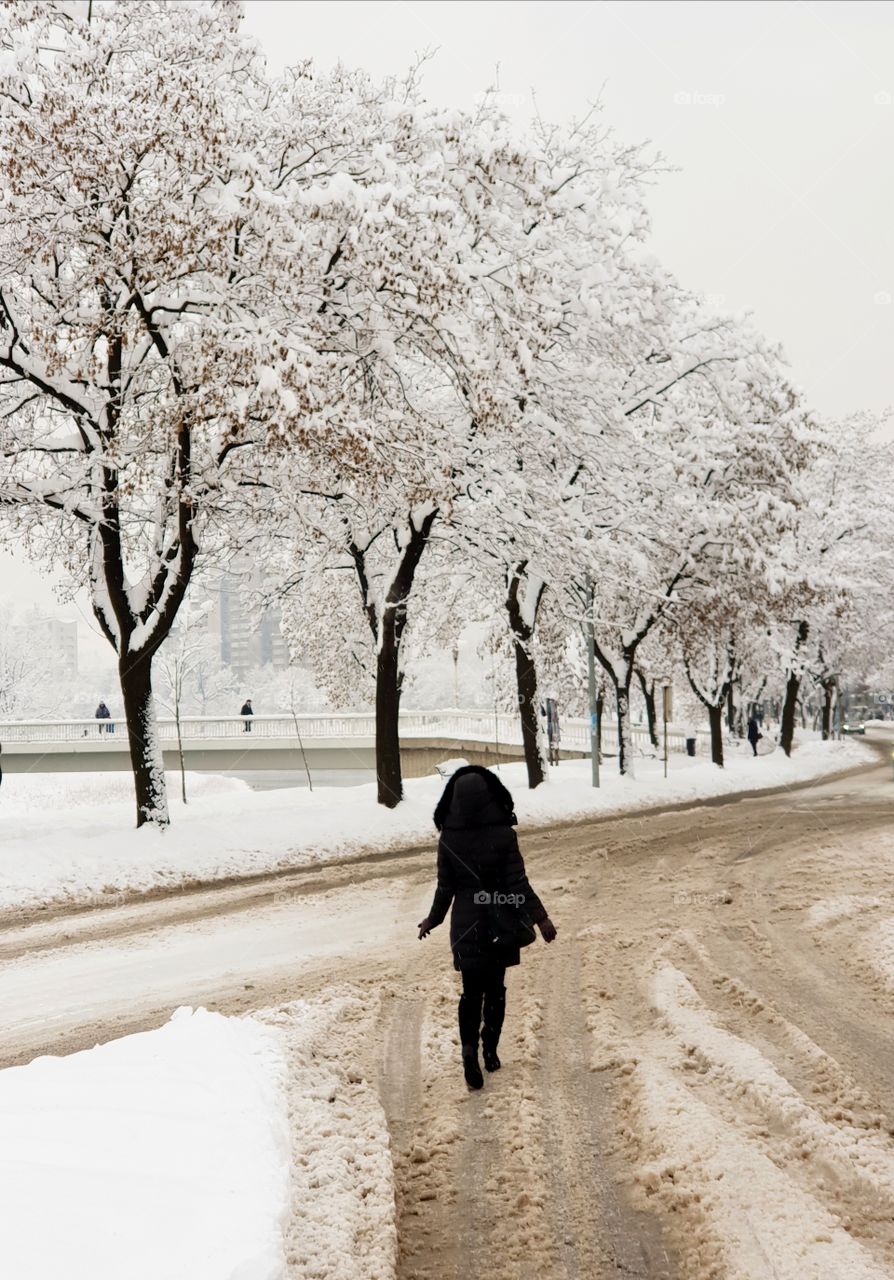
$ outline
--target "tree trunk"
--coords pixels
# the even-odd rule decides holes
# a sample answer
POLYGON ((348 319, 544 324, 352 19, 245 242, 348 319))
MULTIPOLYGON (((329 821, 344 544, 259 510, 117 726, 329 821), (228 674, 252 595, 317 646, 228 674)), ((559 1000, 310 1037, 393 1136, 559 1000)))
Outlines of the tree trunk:
POLYGON ((436 508, 423 517, 418 528, 411 514, 406 527, 406 535, 395 572, 380 609, 372 598, 366 560, 369 545, 362 547, 352 540, 348 544, 360 585, 365 611, 376 647, 375 742, 378 803, 390 808, 395 808, 403 797, 399 729, 399 714, 403 677, 400 665, 400 647, 408 616, 408 604, 419 563, 438 513, 436 508))
POLYGON ((604 685, 599 688, 596 701, 597 723, 597 745, 600 761, 602 758, 602 734, 603 718, 605 698, 604 685))
POLYGON ((821 711, 821 737, 824 742, 832 737, 832 713, 835 684, 834 680, 823 680, 821 684, 823 692, 823 699, 821 711))
POLYGON ((793 670, 788 673, 785 696, 782 710, 780 742, 787 757, 791 755, 794 732, 796 708, 801 677, 793 670))
POLYGON ((537 610, 542 596, 542 586, 538 592, 529 616, 525 616, 521 597, 525 589, 524 566, 520 566, 510 579, 506 605, 513 638, 518 703, 524 752, 529 788, 535 790, 546 778, 539 714, 540 710, 536 668, 531 649, 537 610))
POLYGON ((707 706, 711 737, 711 749, 712 763, 719 767, 724 767, 723 743, 723 705, 707 706))
POLYGON ((727 712, 727 720, 729 732, 734 735, 736 728, 736 711, 734 697, 734 684, 731 680, 726 694, 727 712))
POLYGON ((806 642, 809 634, 809 627, 807 621, 801 621, 798 625, 794 659, 788 674, 781 719, 780 743, 787 757, 791 755, 794 733, 796 711, 801 681, 801 676, 797 669, 797 654, 806 642))
POLYGON ((620 685, 615 679, 616 701, 618 728, 619 770, 622 775, 633 776, 633 746, 630 717, 630 672, 628 671, 626 682, 620 685))
POLYGON ((545 780, 545 775, 540 742, 539 705, 535 664, 522 643, 516 639, 514 643, 514 651, 519 710, 523 745, 529 786, 532 790, 545 780))
POLYGON ((729 677, 719 686, 715 683, 706 691, 700 687, 693 675, 687 655, 684 652, 683 659, 684 667, 691 689, 708 713, 711 739, 711 749, 712 763, 719 767, 724 768, 723 733, 724 709, 729 707, 729 692, 732 681, 729 677))
POLYGON ((637 642, 629 645, 613 657, 606 653, 594 639, 594 651, 603 669, 611 680, 615 691, 618 732, 618 748, 619 770, 622 775, 634 776, 633 759, 633 744, 630 715, 630 687, 635 667, 637 642))
POLYGON ((381 632, 376 672, 375 725, 375 745, 378 803, 390 808, 396 807, 403 795, 400 753, 399 716, 401 685, 399 666, 399 642, 396 635, 396 619, 394 610, 386 610, 380 622, 381 632))
POLYGON ((124 704, 132 769, 134 778, 138 827, 150 822, 159 825, 167 825, 169 821, 166 794, 163 758, 158 738, 151 684, 151 654, 138 656, 128 655, 119 660, 119 675, 124 704))
POLYGON ((657 728, 655 685, 654 681, 647 681, 643 673, 637 669, 637 675, 644 700, 647 718, 648 729, 651 743, 654 749, 659 750, 660 745, 657 728))
POLYGON ((755 715, 762 711, 767 681, 767 677, 764 677, 755 692, 753 699, 746 704, 743 704, 746 713, 744 718, 746 721, 755 715))

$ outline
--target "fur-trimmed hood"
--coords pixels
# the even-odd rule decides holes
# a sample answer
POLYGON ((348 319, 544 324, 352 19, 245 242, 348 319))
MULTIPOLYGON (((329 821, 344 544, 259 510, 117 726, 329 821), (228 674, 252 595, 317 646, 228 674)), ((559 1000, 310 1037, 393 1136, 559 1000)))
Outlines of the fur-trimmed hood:
POLYGON ((512 796, 498 776, 486 767, 469 764, 458 769, 449 779, 434 812, 434 824, 439 831, 452 828, 507 825, 512 827, 517 823, 512 796))

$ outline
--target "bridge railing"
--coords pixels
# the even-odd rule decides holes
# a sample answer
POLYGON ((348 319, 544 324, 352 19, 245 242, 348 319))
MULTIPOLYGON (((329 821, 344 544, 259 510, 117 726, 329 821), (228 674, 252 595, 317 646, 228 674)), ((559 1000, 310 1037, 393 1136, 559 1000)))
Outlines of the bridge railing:
MULTIPOLYGON (((298 733, 307 740, 375 738, 375 718, 370 712, 316 712, 292 714, 215 717, 181 717, 181 733, 186 742, 238 739, 250 733, 253 739, 295 741, 298 733)), ((444 709, 427 711, 407 710, 400 714, 401 737, 440 737, 459 740, 467 739, 515 745, 521 745, 520 719, 516 713, 479 710, 444 709)), ((0 743, 4 746, 23 745, 96 743, 109 750, 127 736, 125 721, 88 719, 49 721, 40 720, 0 722, 0 743)), ((589 751, 589 720, 567 717, 561 722, 561 747, 582 752, 589 751)), ((176 723, 172 718, 160 718, 157 723, 161 743, 175 743, 177 734, 176 723)), ((647 728, 632 726, 633 748, 640 753, 652 751, 647 728)), ((617 752, 617 729, 614 723, 605 721, 602 732, 603 749, 609 753, 617 752)), ((676 730, 668 733, 668 747, 673 753, 685 750, 685 736, 676 730)))
MULTIPOLYGON (((296 727, 303 736, 318 738, 352 738, 375 735, 375 722, 372 713, 311 714, 241 717, 181 717, 181 734, 186 741, 238 738, 248 732, 266 739, 296 739, 296 727)), ((0 722, 0 742, 5 744, 78 743, 93 741, 105 742, 128 734, 124 719, 90 719, 56 721, 16 721, 0 722)), ((177 737, 176 721, 172 718, 157 718, 157 731, 162 742, 175 742, 177 737)))
MULTIPOLYGON (((514 713, 478 711, 473 712, 446 710, 426 713, 406 712, 407 719, 414 716, 432 717, 431 726, 418 731, 426 733, 440 732, 447 736, 460 738, 470 737, 515 744, 521 744, 521 731, 519 717, 514 713)), ((588 718, 564 717, 561 722, 560 745, 565 748, 588 753, 590 748, 590 723, 588 718)), ((603 751, 617 752, 618 736, 616 723, 604 721, 601 734, 603 751)), ((645 726, 633 725, 631 729, 634 748, 641 751, 653 750, 648 730, 645 726)), ((668 749, 672 752, 685 752, 685 734, 677 729, 668 731, 668 749)), ((405 730, 403 714, 401 720, 402 733, 416 731, 408 726, 405 730)), ((709 735, 698 731, 698 739, 708 739, 709 735)))

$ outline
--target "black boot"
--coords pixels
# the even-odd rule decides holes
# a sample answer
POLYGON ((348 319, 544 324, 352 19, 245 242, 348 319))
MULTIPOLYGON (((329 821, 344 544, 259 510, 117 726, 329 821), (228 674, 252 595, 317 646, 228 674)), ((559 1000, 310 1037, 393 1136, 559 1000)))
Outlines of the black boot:
POLYGON ((501 1063, 497 1054, 497 1050, 505 1013, 505 986, 485 992, 483 1011, 483 1027, 481 1036, 484 1064, 489 1073, 500 1069, 501 1063))
POLYGON ((478 1060, 478 1048, 481 1017, 481 997, 474 999, 464 992, 459 998, 459 1027, 463 1061, 464 1076, 469 1089, 480 1089, 483 1085, 483 1078, 478 1060))

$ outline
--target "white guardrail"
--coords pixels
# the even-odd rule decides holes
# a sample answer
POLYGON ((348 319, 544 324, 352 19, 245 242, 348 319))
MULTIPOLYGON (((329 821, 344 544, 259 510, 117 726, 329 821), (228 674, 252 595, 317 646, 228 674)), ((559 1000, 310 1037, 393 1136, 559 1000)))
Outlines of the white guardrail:
MULTIPOLYGON (((182 738, 190 743, 241 738, 250 732, 253 741, 260 739, 294 743, 298 732, 304 740, 375 738, 375 719, 371 712, 344 712, 336 713, 304 713, 269 716, 181 717, 182 738)), ((442 737, 460 740, 465 739, 521 745, 521 732, 518 714, 459 710, 417 711, 407 710, 400 714, 401 737, 442 737)), ((126 735, 126 723, 121 719, 99 720, 93 718, 77 720, 0 722, 0 745, 37 745, 55 743, 81 743, 93 740, 109 747, 126 735)), ((561 747, 577 751, 589 752, 589 720, 582 718, 565 718, 561 725, 561 747)), ((605 752, 617 752, 617 726, 606 719, 603 723, 602 741, 605 752)), ((177 741, 176 722, 170 718, 158 719, 158 734, 163 744, 177 741)), ((639 751, 652 750, 646 727, 632 726, 634 746, 639 751)), ((673 752, 685 751, 685 734, 674 730, 668 733, 668 749, 673 752)))

